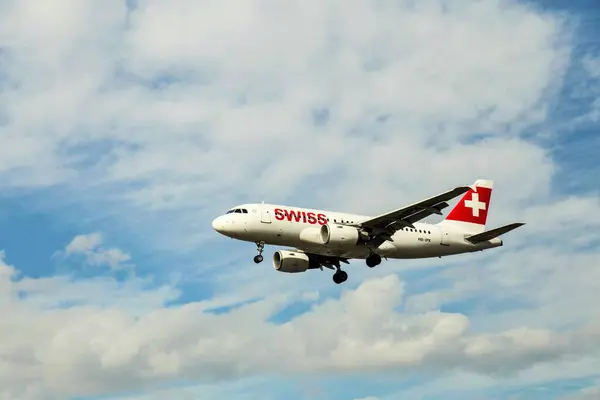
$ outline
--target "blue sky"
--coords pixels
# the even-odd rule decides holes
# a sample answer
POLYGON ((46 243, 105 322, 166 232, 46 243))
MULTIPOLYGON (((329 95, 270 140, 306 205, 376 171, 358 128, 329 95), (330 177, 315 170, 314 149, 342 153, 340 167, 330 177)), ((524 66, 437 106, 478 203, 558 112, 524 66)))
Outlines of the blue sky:
POLYGON ((27 399, 255 399, 571 399, 584 399, 600 392, 600 313, 593 306, 600 301, 598 155, 600 148, 600 7, 593 1, 410 2, 346 0, 277 3, 175 0, 167 3, 151 0, 58 0, 49 8, 31 0, 0 0, 0 306, 4 316, 0 336, 0 397, 27 399), (262 201, 376 214, 482 177, 496 180, 489 226, 524 220, 527 226, 506 236, 503 249, 439 260, 388 261, 373 270, 356 261, 347 268, 350 278, 344 285, 334 285, 326 271, 287 276, 269 266, 274 247, 266 248, 264 264, 253 264, 254 245, 229 240, 211 231, 210 220, 238 203, 262 201))

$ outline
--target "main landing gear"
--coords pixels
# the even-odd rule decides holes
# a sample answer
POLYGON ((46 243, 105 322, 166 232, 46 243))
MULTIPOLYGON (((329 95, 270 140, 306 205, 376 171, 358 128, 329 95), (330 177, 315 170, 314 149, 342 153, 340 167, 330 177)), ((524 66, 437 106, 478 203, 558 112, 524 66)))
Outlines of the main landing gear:
POLYGON ((381 256, 377 255, 379 254, 371 253, 366 259, 366 263, 369 268, 372 268, 380 264, 381 262, 381 256))
MULTIPOLYGON (((346 281, 348 277, 347 273, 341 269, 339 262, 335 264, 336 269, 337 269, 333 276, 333 280, 335 284, 340 284, 346 281)), ((371 253, 366 259, 366 263, 368 267, 372 268, 380 264, 382 260, 381 256, 375 253, 371 253)))
POLYGON ((262 251, 263 253, 265 243, 261 241, 262 242, 256 242, 257 246, 258 256, 257 254, 254 258, 254 262, 257 263, 257 264, 262 262, 263 260, 262 251))
POLYGON ((348 274, 344 271, 338 266, 337 267, 337 271, 334 273, 332 278, 333 278, 334 283, 339 284, 343 283, 344 282, 348 279, 348 274))

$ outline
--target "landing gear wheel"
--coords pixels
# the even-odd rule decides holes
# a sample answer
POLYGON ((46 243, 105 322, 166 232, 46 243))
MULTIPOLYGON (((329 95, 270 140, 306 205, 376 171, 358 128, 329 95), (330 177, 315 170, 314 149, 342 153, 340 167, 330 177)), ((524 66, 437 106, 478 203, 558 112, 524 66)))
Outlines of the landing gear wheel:
POLYGON ((381 257, 377 254, 370 254, 366 259, 366 263, 369 268, 372 268, 380 264, 381 262, 381 257))
POLYGON ((256 242, 257 247, 258 255, 254 257, 254 262, 258 264, 259 263, 263 261, 262 251, 263 253, 265 243, 263 242, 256 242))
POLYGON ((333 278, 334 283, 339 284, 340 284, 346 281, 348 277, 348 275, 345 271, 341 270, 338 270, 338 271, 334 273, 333 278))

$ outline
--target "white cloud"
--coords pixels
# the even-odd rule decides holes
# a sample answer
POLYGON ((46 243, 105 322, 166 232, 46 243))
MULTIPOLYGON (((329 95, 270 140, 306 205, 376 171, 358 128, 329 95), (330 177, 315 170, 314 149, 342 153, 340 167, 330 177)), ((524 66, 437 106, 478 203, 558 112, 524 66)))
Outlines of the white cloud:
POLYGON ((513 373, 546 362, 552 363, 564 356, 579 357, 592 356, 600 333, 598 325, 564 332, 555 332, 543 329, 512 329, 489 334, 469 332, 469 318, 460 314, 433 312, 413 316, 394 311, 403 301, 402 282, 394 275, 368 280, 355 289, 346 291, 341 298, 328 300, 282 325, 272 325, 267 319, 289 302, 284 297, 270 296, 259 302, 219 315, 205 314, 203 303, 192 303, 164 309, 162 304, 175 294, 171 288, 164 292, 144 290, 134 281, 123 287, 117 287, 109 280, 100 280, 93 283, 67 281, 57 278, 12 280, 15 269, 2 262, 1 307, 8 329, 1 331, 2 377, 10 384, 2 386, 3 395, 24 396, 27 389, 36 388, 56 397, 98 394, 155 387, 166 380, 183 378, 208 382, 266 373, 322 372, 329 371, 366 371, 384 368, 432 369, 457 367, 482 373, 490 372, 513 373), (79 293, 80 305, 60 308, 73 292, 79 293), (110 304, 98 303, 89 288, 103 291, 110 304))
POLYGON ((129 267, 125 263, 131 260, 131 256, 125 253, 121 250, 117 248, 109 248, 107 249, 100 247, 103 241, 102 236, 98 233, 91 233, 93 234, 81 235, 76 236, 65 248, 65 255, 70 256, 80 254, 84 255, 88 264, 94 266, 102 266, 107 265, 113 270, 129 267))
MULTIPOLYGON (((123 198, 141 209, 196 208, 208 192, 215 204, 241 197, 262 197, 282 201, 302 188, 304 178, 342 171, 353 172, 332 182, 316 177, 319 186, 329 185, 333 194, 321 203, 347 203, 348 207, 364 204, 362 195, 355 203, 343 195, 360 179, 365 193, 378 190, 401 202, 409 199, 404 192, 419 195, 474 179, 481 172, 512 183, 532 162, 544 169, 520 178, 519 189, 533 188, 548 181, 550 170, 540 164, 540 150, 515 138, 519 128, 543 119, 548 90, 559 85, 566 61, 562 38, 567 32, 556 17, 539 14, 511 1, 460 3, 451 6, 432 1, 415 6, 408 3, 351 1, 295 2, 264 8, 259 1, 243 1, 232 13, 227 2, 178 0, 167 5, 157 1, 140 1, 135 11, 128 15, 121 1, 105 2, 100 13, 90 1, 75 5, 69 0, 62 0, 53 12, 43 14, 30 2, 15 2, 2 17, 19 29, 5 30, 9 79, 27 84, 4 93, 10 124, 2 128, 36 144, 37 151, 16 143, 12 149, 29 155, 3 159, 4 168, 18 174, 8 182, 21 185, 37 184, 22 174, 44 175, 46 183, 69 178, 70 183, 89 189, 105 182, 145 181, 144 189, 120 189, 123 198), (98 150, 89 146, 103 139, 120 143, 95 166, 74 170, 72 164, 98 150), (489 132, 497 138, 489 144, 462 146, 456 142, 477 131, 489 132), (328 107, 330 119, 325 127, 312 126, 312 111, 328 107), (500 163, 487 163, 486 153, 500 160, 509 155, 518 155, 510 169, 500 163), (160 90, 152 90, 149 84, 162 78, 176 81, 160 90), (34 15, 45 15, 44 23, 33 26, 34 15), (384 124, 376 121, 381 115, 388 119, 384 124)), ((200 217, 220 211, 211 205, 200 217)), ((368 206, 391 206, 381 199, 368 206)))
MULTIPOLYGON (((516 398, 526 397, 534 391, 538 397, 557 397, 557 391, 554 385, 557 383, 562 390, 568 389, 564 382, 572 379, 574 385, 578 385, 582 379, 588 379, 596 374, 600 365, 600 360, 596 355, 575 360, 571 359, 560 360, 550 363, 539 364, 508 379, 499 379, 495 376, 486 376, 465 371, 450 370, 446 371, 435 378, 399 391, 382 396, 382 400, 392 400, 398 398, 414 400, 431 397, 450 398, 481 398, 500 397, 508 391, 516 398)), ((578 399, 577 394, 558 397, 562 399, 578 399)), ((593 393, 593 386, 580 391, 582 393, 588 392, 593 393)))
POLYGON ((91 234, 83 235, 79 235, 74 238, 65 248, 66 254, 69 255, 76 253, 88 253, 95 249, 102 243, 102 239, 100 233, 93 233, 91 234))

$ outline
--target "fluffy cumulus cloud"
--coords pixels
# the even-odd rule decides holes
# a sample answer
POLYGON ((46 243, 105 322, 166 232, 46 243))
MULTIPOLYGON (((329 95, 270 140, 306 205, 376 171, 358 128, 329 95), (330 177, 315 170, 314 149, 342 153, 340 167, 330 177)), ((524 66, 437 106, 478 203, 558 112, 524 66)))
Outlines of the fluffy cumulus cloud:
POLYGON ((95 266, 99 266, 108 265, 112 270, 123 268, 125 263, 131 259, 130 255, 117 248, 110 248, 106 249, 101 247, 103 237, 98 233, 82 235, 76 236, 65 248, 64 253, 67 257, 72 256, 81 255, 85 256, 86 263, 95 266))
POLYGON ((158 387, 161 382, 183 379, 208 383, 263 374, 295 374, 317 372, 365 373, 390 369, 400 373, 418 370, 444 370, 458 368, 485 374, 511 375, 541 363, 553 364, 564 359, 596 356, 600 342, 600 325, 593 323, 562 332, 533 326, 520 325, 491 332, 478 332, 470 327, 469 318, 463 314, 435 311, 420 313, 405 313, 397 311, 405 297, 402 283, 395 274, 369 280, 333 299, 312 306, 310 311, 281 324, 273 324, 269 319, 291 301, 283 296, 268 296, 262 300, 223 314, 210 313, 203 302, 188 303, 182 306, 163 308, 163 304, 177 294, 172 287, 151 292, 135 282, 120 288, 108 279, 82 283, 55 278, 44 280, 14 280, 15 269, 2 260, 2 310, 5 324, 12 329, 2 331, 3 377, 8 384, 3 385, 2 394, 8 398, 24 396, 29 392, 59 397, 158 387), (114 299, 107 304, 92 296, 93 288, 114 299))
MULTIPOLYGON (((515 1, 416 1, 329 0, 325 1, 109 0, 55 0, 51 7, 32 0, 0 1, 0 186, 7 195, 34 194, 39 211, 67 213, 87 233, 69 238, 58 259, 93 268, 84 279, 74 273, 29 277, 11 264, 9 251, 0 257, 0 306, 4 317, 0 334, 0 398, 54 398, 131 393, 149 397, 205 398, 275 398, 272 381, 292 377, 375 374, 397 378, 415 372, 432 380, 399 393, 391 386, 384 392, 348 390, 341 398, 418 398, 447 391, 488 390, 592 377, 599 372, 600 313, 591 306, 599 301, 598 239, 591 233, 600 229, 598 194, 558 194, 552 184, 561 168, 547 143, 557 140, 553 110, 561 96, 578 41, 573 18, 515 1), (335 287, 327 274, 318 271, 290 276, 251 263, 252 247, 219 239, 210 228, 210 219, 237 203, 262 200, 375 214, 458 185, 469 184, 480 177, 496 180, 490 226, 524 219, 529 224, 509 236, 503 249, 441 260, 387 262, 373 270, 352 264, 348 283, 335 287), (155 260, 167 249, 169 258, 151 275, 130 253, 104 243, 109 235, 114 242, 134 242, 155 260), (206 294, 201 300, 186 301, 184 284, 206 294), (137 273, 121 277, 115 271, 134 267, 137 273), (86 224, 101 221, 110 235, 86 224), (184 384, 200 385, 194 388, 171 388, 184 384)), ((599 56, 590 54, 582 61, 589 99, 587 121, 597 120, 599 56)), ((595 391, 593 381, 581 395, 595 391)))
POLYGON ((26 186, 64 182, 76 188, 98 189, 125 183, 138 183, 119 192, 123 200, 145 209, 198 208, 198 200, 210 193, 213 199, 231 198, 260 194, 274 200, 288 199, 316 181, 331 188, 319 201, 331 205, 352 194, 348 207, 363 204, 370 189, 395 195, 400 187, 413 196, 473 179, 474 170, 506 182, 521 178, 517 197, 526 197, 547 186, 553 169, 541 149, 518 137, 521 128, 544 119, 549 96, 558 88, 570 48, 564 44, 565 26, 558 18, 536 12, 514 2, 383 2, 361 1, 291 2, 245 1, 232 8, 228 2, 179 0, 175 2, 139 1, 132 11, 121 0, 106 1, 100 11, 94 2, 62 0, 48 11, 29 1, 7 2, 2 17, 5 121, 2 134, 14 138, 9 154, 1 158, 6 184, 26 186), (487 135, 486 146, 472 143, 473 134, 487 135), (511 154, 515 168, 504 169, 500 161, 511 154), (349 188, 348 182, 361 178, 368 186, 349 188), (431 176, 424 185, 422 176, 431 176))

